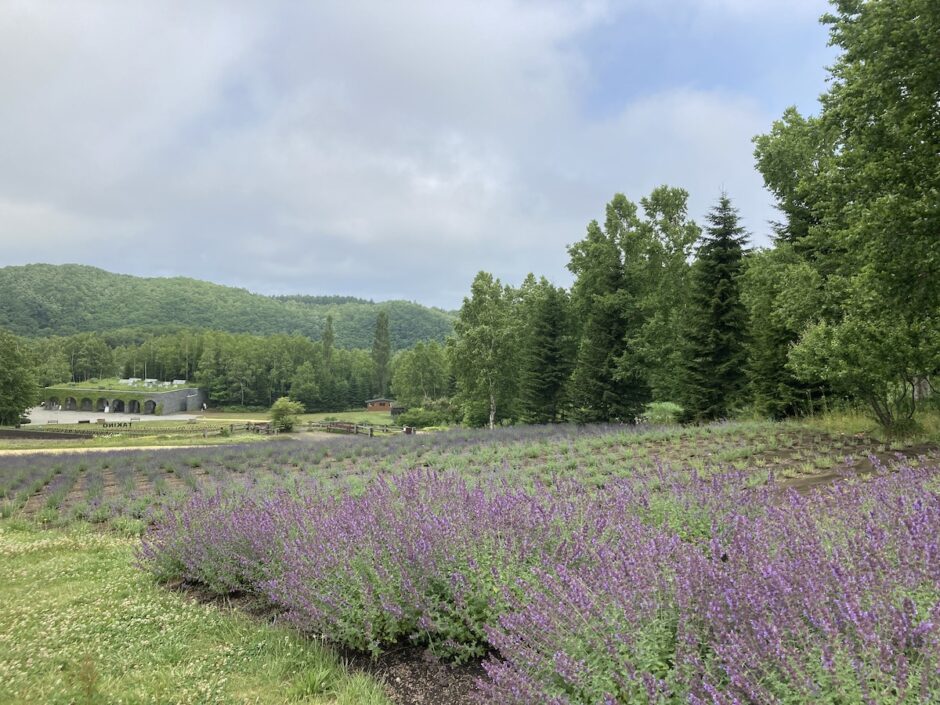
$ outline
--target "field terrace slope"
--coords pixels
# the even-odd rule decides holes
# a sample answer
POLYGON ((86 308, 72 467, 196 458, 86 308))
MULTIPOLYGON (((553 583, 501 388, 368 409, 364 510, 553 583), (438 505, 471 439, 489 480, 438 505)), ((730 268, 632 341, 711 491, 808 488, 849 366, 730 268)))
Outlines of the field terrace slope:
POLYGON ((374 302, 346 297, 269 297, 244 290, 187 278, 145 278, 112 273, 89 266, 33 264, 0 268, 0 326, 18 335, 33 336, 70 335, 85 332, 106 332, 129 328, 159 330, 197 328, 256 334, 295 333, 319 340, 328 316, 333 316, 336 346, 343 348, 371 348, 377 313, 384 308, 389 314, 392 348, 405 349, 422 340, 443 340, 453 329, 453 314, 407 301, 374 302))

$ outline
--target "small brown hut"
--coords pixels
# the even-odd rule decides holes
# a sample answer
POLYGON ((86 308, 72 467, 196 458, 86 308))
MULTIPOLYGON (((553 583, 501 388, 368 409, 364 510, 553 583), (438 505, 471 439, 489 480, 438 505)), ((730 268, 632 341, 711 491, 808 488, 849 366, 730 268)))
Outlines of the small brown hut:
POLYGON ((371 412, 390 412, 394 403, 394 400, 383 398, 378 398, 376 399, 371 399, 366 401, 366 411, 371 412))

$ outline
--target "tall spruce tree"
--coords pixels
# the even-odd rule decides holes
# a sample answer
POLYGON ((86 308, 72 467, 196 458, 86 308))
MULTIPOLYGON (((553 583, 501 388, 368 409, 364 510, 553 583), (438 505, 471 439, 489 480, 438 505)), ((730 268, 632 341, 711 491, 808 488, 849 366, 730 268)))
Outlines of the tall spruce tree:
POLYGON ((328 367, 332 361, 333 348, 335 340, 335 336, 332 316, 328 314, 325 326, 321 339, 323 358, 328 367))
POLYGON ((384 310, 379 312, 376 322, 376 326, 371 354, 375 369, 375 384, 374 393, 381 398, 387 395, 390 377, 391 344, 390 340, 388 313, 384 310))
POLYGON ((568 296, 564 289, 555 287, 543 277, 538 282, 531 273, 520 288, 517 317, 521 325, 517 363, 519 375, 519 410, 521 419, 530 423, 543 423, 557 421, 561 414, 567 382, 572 369, 574 350, 568 296))
POLYGON ((691 314, 686 352, 686 375, 683 401, 687 420, 705 420, 725 417, 741 397, 747 382, 745 363, 746 311, 741 300, 739 279, 743 270, 746 234, 739 222, 738 214, 727 195, 722 193, 717 206, 707 215, 708 225, 693 268, 691 314))

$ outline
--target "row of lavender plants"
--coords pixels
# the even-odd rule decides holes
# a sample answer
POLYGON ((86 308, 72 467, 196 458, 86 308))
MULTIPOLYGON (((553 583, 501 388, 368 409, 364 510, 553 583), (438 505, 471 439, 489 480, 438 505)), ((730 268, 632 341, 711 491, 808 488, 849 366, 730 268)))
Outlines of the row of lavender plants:
POLYGON ((420 465, 480 477, 511 472, 521 477, 549 479, 557 475, 574 475, 596 485, 672 454, 672 445, 692 441, 700 450, 703 443, 717 459, 723 447, 735 454, 737 444, 745 444, 744 452, 752 452, 782 431, 766 425, 751 428, 741 425, 667 430, 648 427, 563 425, 507 428, 490 433, 469 428, 447 433, 387 438, 336 437, 317 444, 277 443, 191 449, 166 449, 158 453, 136 450, 115 451, 97 456, 66 457, 58 454, 0 457, 0 516, 23 515, 46 525, 66 524, 77 520, 97 523, 127 520, 141 527, 178 496, 247 479, 270 487, 286 483, 298 476, 316 477, 324 483, 358 493, 377 475, 399 474, 420 465))
POLYGON ((194 495, 146 534, 140 550, 140 563, 162 580, 197 582, 220 594, 251 592, 279 607, 298 628, 347 646, 376 652, 405 640, 425 645, 434 653, 459 660, 484 657, 487 675, 478 688, 482 701, 507 704, 680 703, 727 705, 742 703, 940 703, 940 470, 901 465, 870 481, 841 483, 806 496, 768 486, 749 488, 747 473, 732 471, 703 477, 666 466, 644 475, 618 479, 599 492, 569 480, 522 489, 502 478, 471 484, 458 474, 425 470, 374 482, 359 496, 331 492, 312 482, 298 482, 273 494, 245 489, 194 495))

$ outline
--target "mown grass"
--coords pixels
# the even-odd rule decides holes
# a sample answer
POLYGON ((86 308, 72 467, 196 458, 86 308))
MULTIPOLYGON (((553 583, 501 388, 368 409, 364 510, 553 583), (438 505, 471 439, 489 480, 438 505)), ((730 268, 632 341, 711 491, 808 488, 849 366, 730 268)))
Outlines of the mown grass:
POLYGON ((361 674, 350 674, 328 649, 295 633, 256 621, 233 610, 201 604, 159 587, 134 566, 133 541, 116 535, 82 529, 42 530, 3 521, 0 530, 0 703, 20 704, 165 703, 249 703, 262 705, 287 703, 387 705, 388 701, 377 682, 361 674))

